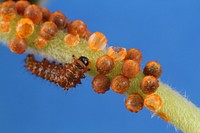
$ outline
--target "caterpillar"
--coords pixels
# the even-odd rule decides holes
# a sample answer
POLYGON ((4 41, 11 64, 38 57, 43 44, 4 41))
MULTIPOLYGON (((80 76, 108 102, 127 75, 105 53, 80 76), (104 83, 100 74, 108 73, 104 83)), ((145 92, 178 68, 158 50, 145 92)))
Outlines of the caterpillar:
POLYGON ((85 78, 85 77, 84 73, 90 70, 88 68, 87 66, 89 65, 89 60, 87 57, 81 56, 77 59, 73 54, 72 59, 72 63, 58 64, 57 64, 54 62, 50 62, 45 58, 40 62, 35 59, 34 55, 30 54, 26 57, 25 61, 25 65, 26 69, 30 71, 33 74, 38 76, 51 82, 53 82, 61 87, 65 90, 67 90, 72 87, 76 87, 76 84, 81 84, 80 78, 85 78))

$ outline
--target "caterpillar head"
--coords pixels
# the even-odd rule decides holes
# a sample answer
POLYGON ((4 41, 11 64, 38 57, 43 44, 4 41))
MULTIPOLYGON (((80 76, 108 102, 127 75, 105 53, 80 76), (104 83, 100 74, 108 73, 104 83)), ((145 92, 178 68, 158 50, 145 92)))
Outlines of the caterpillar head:
POLYGON ((84 56, 80 56, 78 60, 79 60, 86 66, 90 65, 89 64, 89 59, 88 58, 84 56))
POLYGON ((86 71, 85 72, 90 70, 88 67, 88 66, 90 62, 88 58, 84 56, 81 56, 77 59, 73 54, 72 56, 72 60, 78 68, 84 70, 82 71, 86 71))

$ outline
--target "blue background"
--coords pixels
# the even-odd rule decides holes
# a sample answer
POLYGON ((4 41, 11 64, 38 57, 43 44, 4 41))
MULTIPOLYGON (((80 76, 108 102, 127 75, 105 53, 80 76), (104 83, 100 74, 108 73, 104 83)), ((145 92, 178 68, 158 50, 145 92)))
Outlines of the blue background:
MULTIPOLYGON (((121 1, 117 0, 103 0, 99 1, 83 0, 65 0, 61 1, 55 0, 51 0, 46 6, 52 11, 58 10, 64 12, 67 17, 71 20, 80 19, 87 23, 89 30, 93 32, 100 31, 106 35, 109 41, 109 46, 120 46, 128 48, 134 47, 140 49, 143 54, 142 68, 145 64, 148 60, 157 60, 162 64, 163 72, 161 80, 171 86, 189 99, 198 106, 200 106, 200 77, 200 51, 200 0, 125 0, 121 1)), ((2 133, 97 133, 109 133, 113 132, 118 133, 135 133, 133 132, 145 133, 149 132, 154 133, 162 132, 163 133, 175 133, 176 131, 173 126, 165 122, 157 117, 151 118, 151 112, 144 108, 140 113, 130 113, 124 106, 125 97, 109 91, 104 95, 99 95, 94 92, 91 87, 91 78, 87 78, 81 81, 85 84, 79 85, 76 89, 72 89, 66 92, 59 87, 30 74, 23 66, 26 54, 18 55, 11 53, 8 48, 1 45, 0 50, 0 131, 2 133)))

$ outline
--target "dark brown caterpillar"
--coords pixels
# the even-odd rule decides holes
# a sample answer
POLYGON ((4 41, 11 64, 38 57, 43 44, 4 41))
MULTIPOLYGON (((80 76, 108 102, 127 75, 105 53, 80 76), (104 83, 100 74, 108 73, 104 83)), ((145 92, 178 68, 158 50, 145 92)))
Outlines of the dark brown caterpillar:
POLYGON ((63 88, 65 89, 63 90, 68 90, 69 88, 77 86, 75 85, 77 84, 81 84, 80 78, 85 78, 85 77, 84 73, 88 71, 89 70, 87 67, 89 63, 89 61, 87 57, 82 56, 78 59, 74 56, 72 56, 72 63, 61 64, 57 64, 54 62, 50 62, 45 58, 40 62, 36 60, 32 54, 30 54, 26 57, 25 62, 25 67, 30 71, 34 74, 45 79, 55 83, 63 88))

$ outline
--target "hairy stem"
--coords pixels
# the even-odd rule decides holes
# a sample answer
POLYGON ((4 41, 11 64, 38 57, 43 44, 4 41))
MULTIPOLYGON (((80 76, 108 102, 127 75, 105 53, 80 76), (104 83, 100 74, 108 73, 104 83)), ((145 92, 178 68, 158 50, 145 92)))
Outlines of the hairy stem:
MULTIPOLYGON (((193 104, 185 98, 168 86, 161 82, 159 87, 156 93, 159 94, 162 99, 163 103, 162 108, 158 111, 165 114, 169 121, 168 122, 172 124, 179 129, 186 133, 198 133, 200 129, 200 109, 193 104)), ((36 54, 40 56, 45 57, 51 60, 55 60, 59 62, 65 63, 66 62, 70 62, 72 55, 78 56, 87 56, 92 63, 91 70, 87 75, 94 76, 98 74, 95 67, 96 60, 102 55, 106 54, 106 51, 94 51, 90 49, 87 45, 87 41, 81 40, 79 46, 70 47, 66 46, 63 40, 65 35, 67 34, 62 31, 59 31, 56 36, 54 40, 48 41, 46 47, 43 49, 38 49, 35 43, 36 38, 39 37, 39 25, 35 25, 35 30, 34 34, 27 38, 28 48, 27 52, 36 54)), ((16 35, 15 28, 16 22, 22 17, 17 15, 17 18, 10 22, 11 30, 9 33, 4 33, 0 31, 0 39, 4 44, 8 45, 11 39, 16 35)), ((142 71, 137 77, 131 80, 131 85, 127 93, 128 94, 135 92, 142 94, 139 88, 140 81, 144 75, 143 76, 142 71)), ((113 71, 108 75, 111 80, 116 74, 121 73, 121 68, 122 62, 115 62, 115 67, 113 71)))

